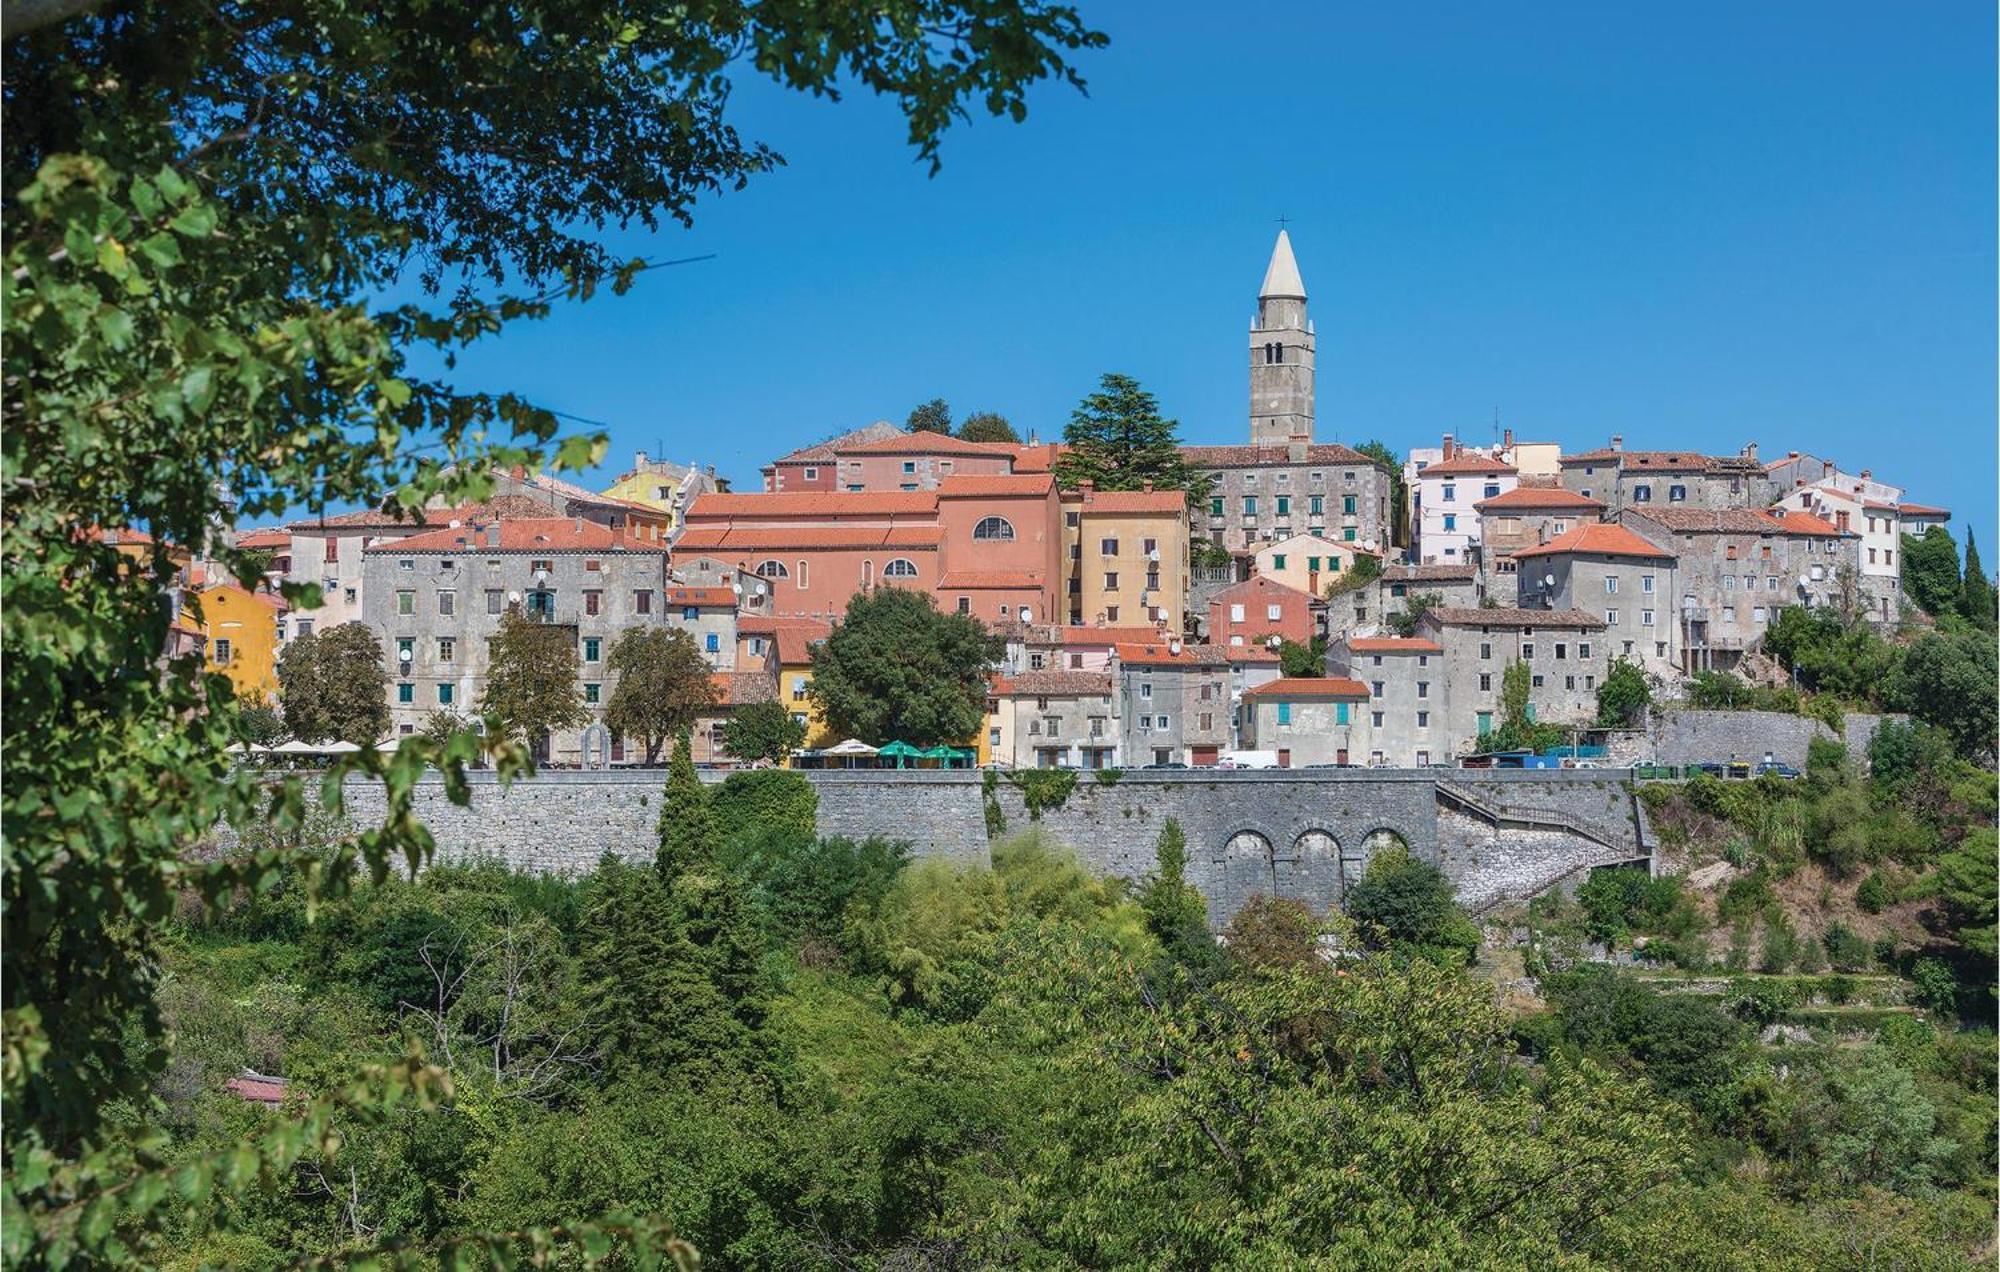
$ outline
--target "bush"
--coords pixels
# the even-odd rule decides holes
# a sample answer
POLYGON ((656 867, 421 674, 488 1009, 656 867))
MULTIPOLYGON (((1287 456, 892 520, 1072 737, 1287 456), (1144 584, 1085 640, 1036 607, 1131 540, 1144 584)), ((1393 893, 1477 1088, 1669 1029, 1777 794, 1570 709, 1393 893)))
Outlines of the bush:
POLYGON ((1760 1028, 1782 1020, 1797 1003, 1797 994, 1793 987, 1783 982, 1758 980, 1739 983, 1728 1003, 1729 1013, 1760 1028))
POLYGON ((1726 923, 1754 918, 1776 902, 1769 875, 1760 869, 1734 878, 1718 903, 1718 917, 1726 923))
POLYGON ((1364 875, 1346 894, 1346 911, 1363 927, 1364 935, 1445 963, 1463 963, 1471 960, 1480 940, 1478 929, 1456 905, 1451 884, 1437 868, 1411 856, 1399 846, 1380 853, 1370 863, 1364 875))
POLYGON ((1586 916, 1586 930, 1593 939, 1612 945, 1625 939, 1630 931, 1665 934, 1670 937, 1685 936, 1699 924, 1699 918, 1679 876, 1652 878, 1644 868, 1621 867, 1595 870, 1578 889, 1577 899, 1586 916))
POLYGON ((797 771, 778 769, 732 771, 713 792, 710 804, 721 833, 726 837, 741 833, 769 830, 789 830, 810 838, 816 831, 817 793, 809 780, 797 771))
POLYGON ((1858 887, 1855 896, 1857 906, 1866 913, 1878 914, 1892 902, 1891 889, 1884 874, 1879 870, 1868 875, 1858 887))
POLYGON ((1918 1004, 1940 1014, 1948 1014, 1955 1011, 1958 985, 1949 965, 1940 959, 1927 957, 1917 961, 1911 973, 1915 999, 1918 1004))
POLYGON ((1828 962, 1839 972, 1858 972, 1867 970, 1872 962, 1872 951, 1869 941, 1842 924, 1836 923, 1828 927, 1822 937, 1828 962))

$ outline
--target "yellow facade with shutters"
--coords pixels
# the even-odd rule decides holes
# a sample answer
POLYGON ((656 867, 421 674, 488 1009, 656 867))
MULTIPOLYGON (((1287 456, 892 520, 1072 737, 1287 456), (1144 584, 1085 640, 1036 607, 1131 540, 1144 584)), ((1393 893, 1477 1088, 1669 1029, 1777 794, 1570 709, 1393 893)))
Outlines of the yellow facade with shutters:
POLYGON ((274 598, 260 597, 233 583, 204 587, 196 594, 200 611, 199 625, 205 644, 205 657, 209 670, 226 674, 239 698, 275 698, 279 687, 276 674, 279 608, 274 598))

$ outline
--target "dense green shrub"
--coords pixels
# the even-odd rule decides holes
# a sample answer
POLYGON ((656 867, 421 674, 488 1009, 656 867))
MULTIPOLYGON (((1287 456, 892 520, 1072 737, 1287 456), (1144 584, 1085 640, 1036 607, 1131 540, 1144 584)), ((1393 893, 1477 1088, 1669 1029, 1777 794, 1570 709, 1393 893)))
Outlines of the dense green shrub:
POLYGON ((774 769, 731 771, 711 793, 711 807, 724 837, 746 830, 792 830, 809 837, 816 832, 817 794, 810 780, 796 770, 774 769))

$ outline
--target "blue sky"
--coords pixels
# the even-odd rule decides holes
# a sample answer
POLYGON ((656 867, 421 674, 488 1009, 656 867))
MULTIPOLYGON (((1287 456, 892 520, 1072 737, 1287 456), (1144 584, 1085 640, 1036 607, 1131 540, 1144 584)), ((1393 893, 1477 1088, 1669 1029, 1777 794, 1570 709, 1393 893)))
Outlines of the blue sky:
POLYGON ((1320 438, 1408 446, 1491 436, 1495 412, 1522 437, 1591 447, 1620 432, 1631 446, 1812 451, 1889 479, 1971 521, 1995 562, 1995 13, 1984 3, 1361 4, 1083 4, 1113 45, 1083 62, 1090 95, 1045 85, 1021 126, 981 119, 952 133, 936 178, 914 159, 892 107, 866 98, 817 103, 746 81, 737 122, 784 153, 790 166, 703 206, 692 229, 628 237, 635 254, 716 258, 650 275, 626 298, 601 297, 470 351, 456 375, 466 387, 519 389, 553 408, 610 424, 609 477, 638 449, 714 464, 745 488, 768 456, 944 395, 957 413, 985 407, 1052 438, 1103 371, 1136 374, 1196 443, 1246 441, 1247 322, 1280 214, 1289 218, 1318 333, 1320 438))

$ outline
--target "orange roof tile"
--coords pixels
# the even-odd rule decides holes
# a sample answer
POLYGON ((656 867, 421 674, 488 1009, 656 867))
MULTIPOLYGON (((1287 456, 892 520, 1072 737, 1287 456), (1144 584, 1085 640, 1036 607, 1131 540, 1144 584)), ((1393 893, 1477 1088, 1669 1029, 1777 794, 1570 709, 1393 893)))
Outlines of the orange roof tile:
POLYGON ((1114 646, 1114 653, 1120 663, 1132 666, 1192 666, 1215 665, 1225 660, 1216 648, 1209 646, 1181 644, 1177 653, 1169 644, 1153 643, 1121 643, 1114 646))
POLYGON ((1245 691, 1244 698, 1296 700, 1327 699, 1368 699, 1370 691, 1367 686, 1356 680, 1338 677, 1289 677, 1270 681, 1245 691))
POLYGON ((687 523, 732 519, 777 520, 846 517, 859 518, 935 514, 937 498, 935 492, 830 492, 800 491, 792 492, 706 493, 697 497, 686 512, 687 523))
POLYGON ((1660 548, 1629 529, 1619 525, 1604 523, 1593 523, 1577 527, 1543 544, 1517 550, 1514 554, 1517 559, 1575 553, 1670 560, 1676 559, 1676 554, 1660 548))
POLYGON ((1823 519, 1802 511, 1787 511, 1780 514, 1764 514, 1777 523, 1785 534, 1809 537, 1842 537, 1850 533, 1823 519))
POLYGON ((571 552, 616 550, 666 554, 666 545, 641 541, 593 521, 564 517, 550 518, 507 518, 485 525, 464 525, 431 530, 394 541, 370 545, 363 550, 368 553, 477 552, 571 552), (490 542, 490 530, 497 528, 500 534, 497 546, 490 542))
POLYGON ((1486 474, 1499 475, 1515 474, 1518 470, 1514 466, 1500 459, 1468 452, 1460 452, 1450 459, 1430 464, 1419 472, 1420 479, 1438 476, 1476 475, 1486 474))
POLYGON ((1906 516, 1930 518, 1931 517, 1950 517, 1949 509, 1907 502, 1899 504, 1899 511, 1906 516))
POLYGON ((1159 629, 1151 626, 1101 627, 1079 626, 1063 626, 1057 633, 1059 643, 1066 645, 1080 645, 1142 643, 1158 641, 1160 634, 1159 629))
POLYGON ((1109 694, 1112 690, 1111 676, 1106 672, 1056 671, 1027 671, 1012 677, 996 677, 990 682, 989 695, 996 697, 1035 696, 1077 696, 1109 694))
POLYGON ((292 535, 287 527, 264 527, 239 534, 235 545, 238 549, 253 550, 268 548, 289 548, 292 535))
POLYGON ((773 634, 776 642, 779 663, 785 666, 803 666, 810 664, 812 647, 827 638, 831 632, 831 625, 823 622, 781 624, 773 634))
POLYGON ((1602 509, 1606 507, 1603 501, 1558 487, 1539 487, 1521 486, 1497 496, 1474 503, 1474 508, 1479 511, 1496 510, 1585 510, 1602 509))
POLYGON ((683 532, 675 546, 679 552, 700 551, 715 553, 731 551, 759 552, 768 551, 898 548, 915 551, 934 550, 942 540, 942 530, 935 525, 881 526, 835 524, 830 526, 736 526, 716 525, 692 527, 683 532))
POLYGON ((941 589, 989 590, 1004 589, 1036 589, 1044 586, 1044 577, 1038 573, 1023 571, 953 571, 941 577, 937 585, 941 589))
POLYGON ((1215 646, 1222 651, 1226 661, 1232 663, 1277 663, 1283 660, 1278 652, 1260 644, 1246 644, 1242 645, 1215 646))
POLYGON ((1185 492, 1177 490, 1131 491, 1091 491, 1087 497, 1082 490, 1064 490, 1062 497, 1066 511, 1077 511, 1085 515, 1129 515, 1156 514, 1180 518, 1186 517, 1187 499, 1185 492))
POLYGON ((1283 598, 1296 598, 1311 603, 1317 603, 1319 599, 1308 592, 1295 588, 1263 575, 1254 575, 1247 579, 1236 583, 1215 593, 1208 604, 1226 603, 1237 598, 1276 592, 1283 598))
POLYGON ((1014 473, 1050 472, 1054 462, 1066 448, 1061 443, 1046 443, 1037 445, 1017 444, 1004 444, 1014 453, 1014 473))
POLYGON ((938 499, 988 496, 1025 495, 1045 495, 1054 487, 1054 477, 1047 473, 1008 474, 958 474, 943 478, 936 493, 938 499))
MULTIPOLYGON (((1220 445, 1216 446, 1184 446, 1180 448, 1186 463, 1196 467, 1255 467, 1292 465, 1290 447, 1283 445, 1220 445)), ((1365 465, 1377 463, 1372 458, 1344 445, 1330 443, 1306 446, 1304 464, 1365 465)))
POLYGON ((1435 642, 1420 638, 1380 637, 1349 638, 1347 645, 1351 651, 1365 653, 1442 653, 1442 646, 1435 642))
POLYGON ((995 457, 1008 456, 1009 452, 993 444, 972 442, 947 434, 922 431, 913 431, 906 434, 878 438, 857 443, 844 443, 837 441, 832 445, 836 456, 872 455, 938 455, 995 457))
POLYGON ((734 608, 739 602, 733 587, 695 586, 681 586, 665 589, 666 605, 726 608, 734 608))

